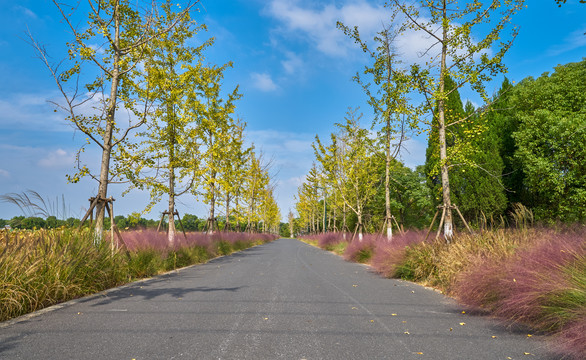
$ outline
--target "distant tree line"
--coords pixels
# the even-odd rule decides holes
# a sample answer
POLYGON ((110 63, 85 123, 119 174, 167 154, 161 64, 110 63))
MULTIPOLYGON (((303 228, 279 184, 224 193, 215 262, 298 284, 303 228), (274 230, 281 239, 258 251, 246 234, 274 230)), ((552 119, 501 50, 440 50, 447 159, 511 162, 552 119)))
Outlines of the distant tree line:
MULTIPOLYGON (((51 216, 44 218, 37 216, 32 216, 28 217, 22 216, 16 216, 11 219, 0 219, 0 230, 4 228, 33 230, 36 229, 52 229, 64 227, 79 227, 80 221, 78 218, 70 217, 66 219, 59 219, 55 216, 51 216)), ((119 215, 115 216, 114 221, 117 227, 122 231, 127 230, 156 229, 159 225, 159 220, 148 219, 141 217, 139 213, 134 213, 127 216, 119 215)), ((207 231, 208 219, 199 217, 192 214, 186 214, 180 219, 185 231, 197 231, 202 232, 207 231)), ((290 237, 289 225, 285 223, 280 223, 279 230, 279 234, 284 237, 290 237)), ((235 217, 231 217, 230 221, 236 229, 239 228, 243 229, 248 225, 244 220, 238 224, 235 217)), ((220 228, 224 228, 226 221, 225 216, 218 216, 215 220, 220 228)), ((161 224, 161 229, 166 230, 169 224, 166 217, 161 224)), ((104 225, 105 230, 110 228, 110 219, 106 217, 104 225)), ((181 225, 178 224, 178 231, 182 230, 181 225)), ((88 222, 85 226, 90 226, 88 222)), ((258 226, 262 227, 262 223, 258 226)))
MULTIPOLYGON (((449 175, 451 187, 451 199, 472 226, 481 227, 494 222, 507 224, 509 215, 521 204, 532 212, 536 221, 547 223, 573 223, 586 221, 586 101, 586 59, 580 62, 557 66, 553 73, 545 73, 537 78, 529 77, 516 84, 505 78, 500 89, 489 101, 492 105, 486 111, 480 111, 470 101, 463 105, 457 88, 447 96, 444 103, 446 124, 453 124, 446 139, 447 153, 459 151, 460 162, 452 163, 449 175)), ((356 231, 360 222, 367 232, 383 232, 385 216, 385 172, 384 149, 372 142, 360 147, 367 150, 360 154, 352 145, 370 141, 361 130, 354 112, 349 112, 346 121, 332 137, 333 143, 316 146, 316 164, 312 168, 299 188, 297 198, 297 212, 299 216, 294 221, 295 232, 356 231), (355 204, 362 200, 360 213, 352 210, 341 200, 344 196, 355 204), (328 175, 328 169, 337 169, 335 179, 328 175)), ((438 206, 442 203, 442 184, 439 174, 440 160, 438 155, 437 128, 432 125, 429 133, 425 164, 412 170, 396 159, 391 169, 391 209, 398 224, 404 228, 421 228, 429 226, 438 206)), ((447 76, 445 83, 446 89, 454 88, 455 82, 447 76)), ((455 218, 455 225, 462 227, 461 219, 455 218)))

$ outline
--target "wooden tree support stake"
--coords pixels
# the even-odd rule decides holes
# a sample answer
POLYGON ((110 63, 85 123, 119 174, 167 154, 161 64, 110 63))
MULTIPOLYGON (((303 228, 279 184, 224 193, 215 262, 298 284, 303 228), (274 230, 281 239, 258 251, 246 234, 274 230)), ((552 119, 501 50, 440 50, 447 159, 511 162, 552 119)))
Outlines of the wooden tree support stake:
MULTIPOLYGON (((437 210, 431 223, 426 235, 425 239, 426 241, 430 233, 437 218, 439 211, 439 209, 442 209, 442 214, 440 219, 440 223, 436 235, 436 239, 439 238, 440 233, 445 219, 446 211, 446 206, 444 205, 439 205, 437 210)), ((456 210, 460 218, 463 222, 467 230, 472 234, 474 233, 468 224, 457 206, 452 204, 449 209, 456 210)))
POLYGON ((111 234, 110 239, 112 246, 112 250, 114 250, 114 233, 116 233, 119 243, 125 244, 121 234, 115 224, 114 219, 113 202, 116 200, 112 197, 104 198, 93 197, 89 199, 90 203, 90 206, 81 221, 78 229, 81 229, 89 216, 91 224, 93 221, 93 212, 98 203, 104 203, 104 206, 110 218, 111 224, 111 228, 110 230, 111 234))
MULTIPOLYGON (((173 216, 177 216, 178 220, 185 238, 186 238, 186 234, 185 229, 182 223, 181 218, 177 210, 175 210, 173 214, 173 216)), ((157 228, 157 232, 160 232, 160 229, 165 216, 167 215, 168 216, 169 215, 169 211, 166 210, 164 211, 163 212, 157 228)), ((167 235, 169 230, 167 227, 167 235)))

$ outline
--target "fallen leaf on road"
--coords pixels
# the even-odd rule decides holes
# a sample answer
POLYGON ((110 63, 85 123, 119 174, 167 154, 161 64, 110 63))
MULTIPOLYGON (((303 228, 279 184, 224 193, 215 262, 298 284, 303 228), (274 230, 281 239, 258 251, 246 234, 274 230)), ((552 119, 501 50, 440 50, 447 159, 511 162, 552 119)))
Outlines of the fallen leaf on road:
POLYGON ((354 284, 351 286, 356 287, 359 285, 354 284))
POLYGON ((268 317, 265 317, 264 320, 268 320, 268 317))
POLYGON ((528 352, 524 352, 524 355, 529 355, 534 356, 534 354, 528 352))
POLYGON ((357 310, 357 308, 355 307, 350 308, 353 310, 357 310))
POLYGON ((374 322, 374 320, 370 320, 370 322, 374 322))
POLYGON ((527 337, 532 337, 532 335, 530 334, 528 334, 527 337))
POLYGON ((492 336, 493 339, 496 339, 498 337, 496 336, 492 336))
POLYGON ((402 323, 407 323, 407 321, 402 321, 402 323))
POLYGON ((411 291, 411 293, 415 293, 415 291, 411 291))
POLYGON ((463 311, 462 310, 462 314, 465 314, 467 312, 463 311))
POLYGON ((453 331, 453 328, 451 328, 448 330, 453 331))
POLYGON ((466 324, 463 322, 458 325, 464 326, 466 324))
POLYGON ((397 314, 396 313, 392 313, 391 316, 397 316, 397 314))
POLYGON ((406 331, 403 333, 409 335, 410 334, 409 331, 406 331))
POLYGON ((422 355, 423 355, 423 352, 418 352, 415 354, 422 355))

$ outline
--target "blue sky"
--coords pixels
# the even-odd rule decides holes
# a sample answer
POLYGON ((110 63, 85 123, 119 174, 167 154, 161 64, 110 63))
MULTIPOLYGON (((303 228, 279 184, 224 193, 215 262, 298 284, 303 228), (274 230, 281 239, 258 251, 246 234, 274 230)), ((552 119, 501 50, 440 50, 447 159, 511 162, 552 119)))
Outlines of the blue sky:
MULTIPOLYGON (((224 89, 230 89, 239 84, 244 97, 237 103, 237 115, 247 122, 247 139, 263 151, 265 158, 272 160, 277 200, 284 218, 290 208, 294 209, 294 196, 313 160, 312 143, 316 134, 325 139, 333 130, 333 123, 342 121, 347 108, 361 106, 365 127, 373 117, 360 87, 350 78, 365 65, 365 56, 334 25, 338 19, 351 26, 358 25, 364 35, 370 38, 388 17, 388 12, 379 1, 355 0, 225 0, 204 0, 195 19, 208 25, 208 32, 202 36, 216 37, 216 44, 206 52, 207 60, 218 64, 233 61, 234 67, 226 72, 224 89)), ((67 184, 65 174, 74 172, 74 156, 84 137, 70 127, 46 100, 60 99, 54 82, 25 40, 27 27, 57 61, 65 56, 64 43, 69 40, 69 35, 52 2, 45 0, 0 1, 0 129, 0 194, 19 193, 31 188, 50 200, 65 197, 69 216, 82 216, 88 204, 87 199, 97 192, 97 184, 88 179, 76 184, 67 184)), ((560 8, 551 0, 534 0, 512 20, 521 30, 505 60, 511 80, 519 81, 528 76, 536 77, 558 65, 582 60, 586 53, 586 6, 572 0, 560 8)), ((122 197, 124 185, 112 185, 109 191, 116 199, 115 212, 124 215, 143 209, 147 202, 147 193, 134 192, 122 197)), ((401 156, 407 165, 413 167, 424 162, 426 141, 425 134, 410 139, 408 150, 401 156)), ((182 197, 178 211, 205 217, 207 209, 192 197, 182 197)), ((407 60, 412 60, 419 39, 403 39, 400 50, 407 60)), ((0 203, 0 218, 6 219, 21 214, 15 205, 0 203)), ((100 161, 96 148, 83 154, 87 163, 100 161)), ((486 86, 490 94, 497 89, 503 78, 499 77, 486 86)), ((147 217, 154 217, 166 207, 162 202, 147 217)), ((465 92, 461 96, 478 103, 476 96, 465 92)))

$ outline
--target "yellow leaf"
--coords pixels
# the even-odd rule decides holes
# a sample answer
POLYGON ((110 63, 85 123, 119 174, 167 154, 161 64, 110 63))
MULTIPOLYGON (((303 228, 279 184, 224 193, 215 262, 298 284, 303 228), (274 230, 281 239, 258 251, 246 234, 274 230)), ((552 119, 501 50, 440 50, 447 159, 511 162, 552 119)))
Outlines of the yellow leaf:
POLYGON ((498 337, 496 336, 492 336, 493 339, 496 339, 498 337))
POLYGON ((356 287, 359 285, 354 284, 351 286, 356 287))
POLYGON ((462 326, 464 326, 466 324, 463 322, 459 324, 462 326))
POLYGON ((415 354, 422 355, 423 355, 423 352, 418 352, 415 354))
POLYGON ((524 352, 524 355, 532 355, 533 357, 533 354, 528 352, 524 352))
POLYGON ((373 323, 374 321, 375 320, 371 320, 369 321, 373 323))
POLYGON ((403 333, 409 335, 410 334, 409 331, 406 331, 403 333))
POLYGON ((394 313, 390 315, 394 316, 398 316, 397 315, 396 313, 394 313))
POLYGON ((463 311, 462 310, 462 314, 465 314, 467 312, 463 311))
POLYGON ((268 320, 268 317, 265 317, 264 320, 268 320))
POLYGON ((530 334, 528 334, 527 337, 532 337, 532 335, 530 334))

